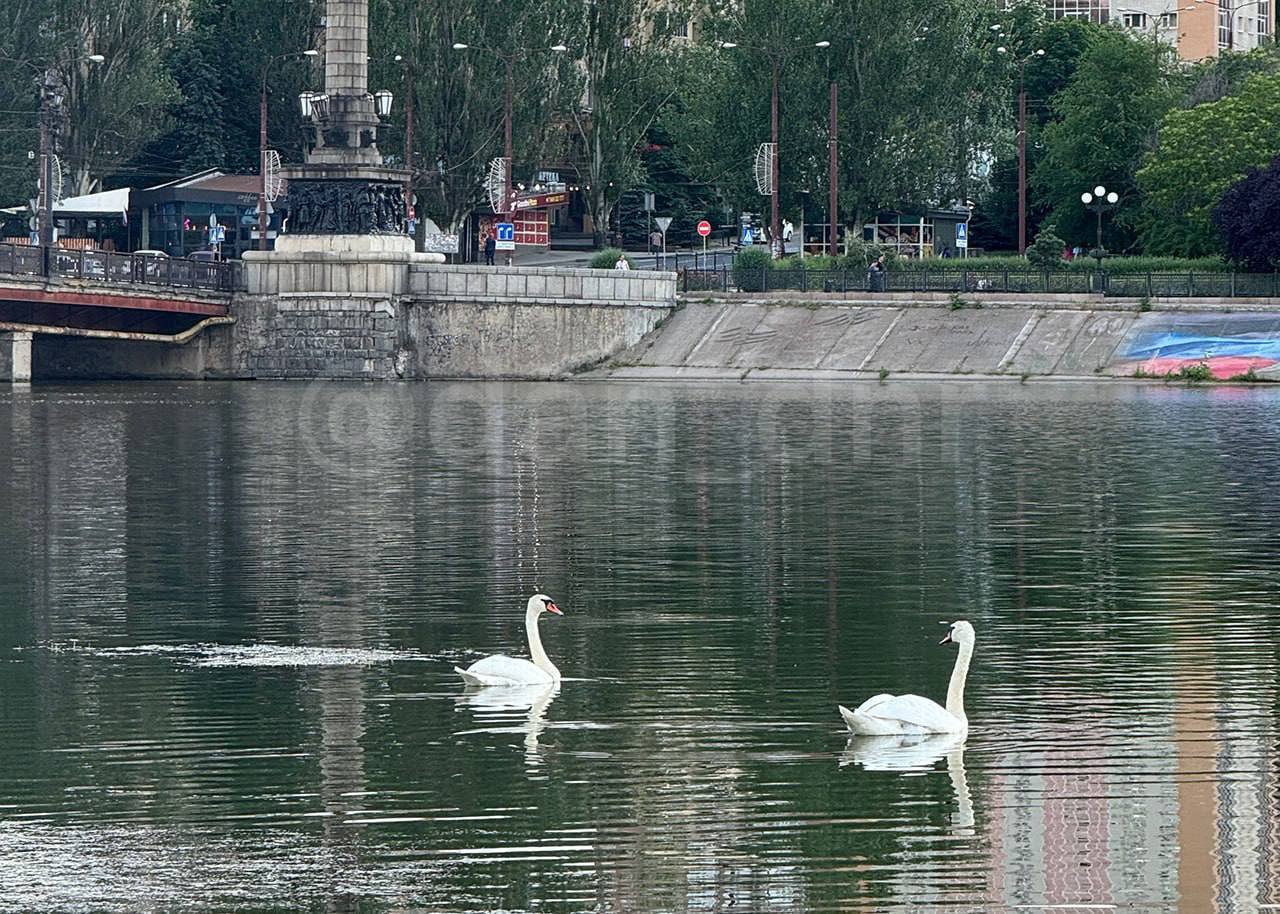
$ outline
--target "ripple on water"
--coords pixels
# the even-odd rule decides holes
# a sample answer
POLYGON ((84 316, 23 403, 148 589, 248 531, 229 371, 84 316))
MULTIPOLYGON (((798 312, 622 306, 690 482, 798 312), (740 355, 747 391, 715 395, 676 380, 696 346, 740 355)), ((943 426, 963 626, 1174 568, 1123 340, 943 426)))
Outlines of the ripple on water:
POLYGON ((50 642, 37 644, 37 648, 55 654, 75 654, 106 660, 143 657, 158 657, 171 658, 196 667, 319 667, 370 666, 403 661, 440 662, 442 658, 411 650, 397 650, 289 645, 264 643, 243 645, 199 644, 166 645, 150 644, 127 646, 99 646, 77 642, 50 642))

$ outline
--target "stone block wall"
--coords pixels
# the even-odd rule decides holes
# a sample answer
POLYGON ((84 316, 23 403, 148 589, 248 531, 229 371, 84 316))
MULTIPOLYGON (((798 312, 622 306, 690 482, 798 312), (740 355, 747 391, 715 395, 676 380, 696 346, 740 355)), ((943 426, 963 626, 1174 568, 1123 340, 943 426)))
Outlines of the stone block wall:
POLYGON ((409 295, 418 300, 486 303, 640 305, 674 307, 676 295, 676 275, 670 272, 548 268, 497 268, 471 265, 415 264, 409 270, 409 295))
POLYGON ((232 308, 237 320, 231 367, 232 376, 248 378, 287 379, 386 380, 402 377, 407 357, 402 353, 400 311, 395 298, 242 296, 232 308))

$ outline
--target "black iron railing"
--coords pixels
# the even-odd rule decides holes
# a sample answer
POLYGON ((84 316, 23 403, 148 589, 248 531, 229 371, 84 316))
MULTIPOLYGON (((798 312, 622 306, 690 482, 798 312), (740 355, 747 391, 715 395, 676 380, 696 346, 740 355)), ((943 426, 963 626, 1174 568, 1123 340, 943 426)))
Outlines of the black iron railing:
POLYGON ((54 248, 46 250, 38 246, 15 244, 0 244, 0 274, 39 277, 74 279, 111 284, 139 284, 229 292, 243 288, 239 262, 204 261, 145 254, 122 254, 103 251, 54 248))
POLYGON ((1088 294, 1135 298, 1202 297, 1211 298, 1280 297, 1280 273, 1166 273, 1048 272, 1005 270, 925 270, 893 269, 875 276, 859 271, 758 268, 719 266, 707 268, 684 267, 679 270, 679 288, 685 293, 704 291, 771 292, 787 291, 847 293, 912 292, 1031 294, 1088 294))

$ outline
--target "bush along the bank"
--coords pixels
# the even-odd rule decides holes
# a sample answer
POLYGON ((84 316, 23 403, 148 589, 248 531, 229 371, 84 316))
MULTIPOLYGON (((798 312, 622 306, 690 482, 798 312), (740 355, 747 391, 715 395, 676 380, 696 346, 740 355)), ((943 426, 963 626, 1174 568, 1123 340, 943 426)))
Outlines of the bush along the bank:
MULTIPOLYGON (((860 245, 848 254, 835 257, 820 255, 772 260, 765 248, 745 248, 734 261, 734 279, 754 284, 750 289, 738 284, 745 291, 760 291, 760 268, 767 268, 776 271, 835 271, 861 276, 875 258, 885 253, 890 270, 938 273, 1010 271, 1019 272, 1066 271, 1080 274, 1098 270, 1098 260, 1083 255, 1071 261, 1061 259, 1062 245, 1051 236, 1045 242, 1044 257, 1033 261, 1032 252, 1036 245, 1029 246, 1027 259, 1016 255, 961 258, 898 258, 890 251, 867 245, 860 245), (1057 243, 1056 250, 1050 253, 1049 246, 1057 243)), ((1232 265, 1218 257, 1188 258, 1137 256, 1109 256, 1104 259, 1104 271, 1113 274, 1167 273, 1174 274, 1231 272, 1232 265)))
POLYGON ((773 262, 770 253, 766 248, 753 246, 743 249, 734 260, 733 269, 734 282, 738 289, 745 292, 758 292, 764 289, 764 270, 771 268, 773 262))
MULTIPOLYGON (((594 253, 589 262, 589 267, 593 269, 614 269, 617 264, 619 257, 625 256, 623 251, 618 248, 606 248, 594 253)), ((634 263, 630 257, 626 257, 628 265, 634 269, 634 263)))
POLYGON ((1054 232, 1052 226, 1046 226, 1042 231, 1038 233, 1033 243, 1026 249, 1026 260, 1031 267, 1041 271, 1051 271, 1066 263, 1061 256, 1066 245, 1064 240, 1054 232))

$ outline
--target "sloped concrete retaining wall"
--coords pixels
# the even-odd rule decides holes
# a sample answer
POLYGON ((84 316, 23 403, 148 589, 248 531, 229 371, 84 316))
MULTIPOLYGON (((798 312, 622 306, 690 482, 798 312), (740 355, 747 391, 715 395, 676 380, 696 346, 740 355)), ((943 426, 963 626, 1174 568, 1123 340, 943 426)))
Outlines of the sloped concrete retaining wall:
POLYGON ((1280 377, 1280 303, 1222 306, 1203 303, 1174 310, 1141 311, 1137 304, 1055 302, 1046 307, 1005 304, 994 307, 891 306, 711 302, 686 304, 669 322, 595 375, 622 378, 760 378, 793 379, 881 378, 886 375, 1092 378, 1161 375, 1185 365, 1204 365, 1218 379, 1251 372, 1261 378, 1280 377))

